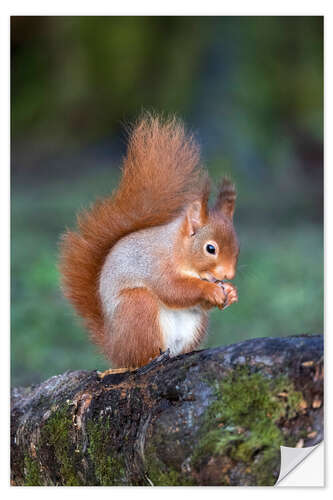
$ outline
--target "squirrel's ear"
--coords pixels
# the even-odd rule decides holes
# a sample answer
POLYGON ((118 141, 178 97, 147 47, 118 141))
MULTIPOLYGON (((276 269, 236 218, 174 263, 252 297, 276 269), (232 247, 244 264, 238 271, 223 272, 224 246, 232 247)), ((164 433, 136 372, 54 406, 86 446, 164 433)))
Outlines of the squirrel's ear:
POLYGON ((196 200, 190 204, 187 208, 186 213, 186 223, 187 233, 191 236, 195 234, 205 223, 207 218, 207 205, 205 200, 196 200))
POLYGON ((214 208, 215 210, 220 211, 226 216, 230 219, 232 219, 235 211, 236 191, 235 186, 229 179, 225 177, 222 181, 219 190, 216 202, 214 208))

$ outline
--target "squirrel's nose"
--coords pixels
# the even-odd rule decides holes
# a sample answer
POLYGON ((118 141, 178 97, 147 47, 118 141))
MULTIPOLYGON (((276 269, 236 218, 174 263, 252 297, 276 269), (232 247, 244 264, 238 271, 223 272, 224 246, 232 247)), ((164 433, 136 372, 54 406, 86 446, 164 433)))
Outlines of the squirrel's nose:
POLYGON ((226 268, 221 266, 216 268, 214 273, 215 277, 219 280, 223 280, 226 279, 230 280, 234 279, 236 273, 234 268, 226 268))
POLYGON ((233 270, 226 272, 225 277, 225 279, 232 280, 234 279, 235 275, 235 271, 233 270))

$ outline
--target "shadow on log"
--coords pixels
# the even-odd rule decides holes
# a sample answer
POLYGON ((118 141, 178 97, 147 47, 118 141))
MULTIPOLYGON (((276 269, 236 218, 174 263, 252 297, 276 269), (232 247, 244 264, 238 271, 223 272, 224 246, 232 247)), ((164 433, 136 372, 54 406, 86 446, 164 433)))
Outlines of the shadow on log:
POLYGON ((13 389, 11 417, 11 480, 14 485, 273 485, 278 478, 280 467, 280 446, 312 446, 323 439, 323 342, 321 336, 296 336, 298 337, 256 339, 224 347, 194 352, 148 365, 140 371, 106 375, 102 378, 97 372, 77 371, 55 376, 37 386, 13 389))

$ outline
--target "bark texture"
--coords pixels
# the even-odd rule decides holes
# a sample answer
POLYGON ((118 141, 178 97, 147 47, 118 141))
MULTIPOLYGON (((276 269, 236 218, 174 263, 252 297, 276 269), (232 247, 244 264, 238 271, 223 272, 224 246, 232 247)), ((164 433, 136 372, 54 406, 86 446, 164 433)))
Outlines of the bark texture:
POLYGON ((321 335, 278 338, 259 338, 224 347, 199 351, 169 359, 162 358, 138 371, 102 376, 96 371, 74 371, 55 376, 37 386, 13 389, 11 417, 11 480, 13 485, 273 485, 278 478, 280 466, 280 446, 311 446, 323 440, 323 343, 321 335))

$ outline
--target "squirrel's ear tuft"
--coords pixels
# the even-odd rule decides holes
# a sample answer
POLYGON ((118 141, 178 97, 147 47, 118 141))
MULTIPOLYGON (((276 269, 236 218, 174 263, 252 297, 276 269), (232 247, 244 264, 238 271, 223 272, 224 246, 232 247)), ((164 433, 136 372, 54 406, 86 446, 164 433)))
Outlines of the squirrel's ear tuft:
POLYGON ((223 212, 222 213, 230 219, 232 219, 234 214, 235 209, 236 193, 236 189, 234 184, 228 178, 224 177, 221 184, 219 189, 217 199, 214 208, 214 210, 223 212))
POLYGON ((203 227, 206 222, 207 218, 207 205, 205 200, 196 200, 190 204, 187 208, 186 213, 186 218, 187 234, 190 236, 194 235, 201 227, 203 227))

